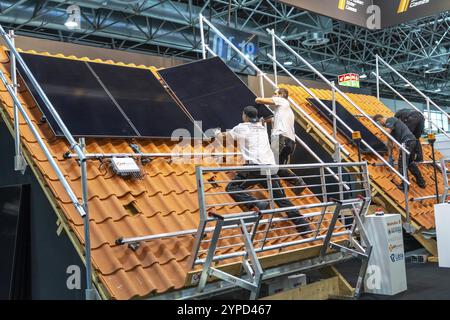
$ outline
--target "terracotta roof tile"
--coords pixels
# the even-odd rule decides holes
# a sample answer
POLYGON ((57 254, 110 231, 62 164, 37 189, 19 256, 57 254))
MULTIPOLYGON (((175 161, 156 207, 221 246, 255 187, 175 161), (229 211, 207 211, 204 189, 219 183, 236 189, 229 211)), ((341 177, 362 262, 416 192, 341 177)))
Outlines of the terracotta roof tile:
MULTIPOLYGON (((369 166, 370 178, 395 201, 401 206, 405 207, 405 198, 403 192, 399 190, 393 182, 399 183, 401 179, 384 167, 379 167, 369 166)), ((316 120, 330 133, 332 133, 332 126, 311 106, 307 100, 309 96, 304 90, 299 87, 291 85, 281 85, 289 89, 291 97, 309 114, 316 120)), ((357 102, 359 107, 369 115, 382 114, 386 116, 393 116, 393 112, 375 97, 371 96, 356 94, 347 94, 350 98, 357 102)), ((428 207, 424 205, 424 201, 418 202, 410 202, 410 210, 411 216, 418 224, 426 229, 434 228, 434 211, 431 205, 428 207)), ((435 194, 433 170, 431 165, 420 165, 420 168, 426 181, 427 185, 426 189, 422 189, 417 186, 412 178, 410 191, 410 197, 418 197, 431 195, 435 194)), ((338 133, 338 139, 341 143, 350 153, 350 157, 353 161, 357 161, 357 149, 344 137, 338 133)), ((372 132, 383 141, 387 140, 383 133, 371 123, 368 119, 359 117, 358 119, 372 132)), ((331 90, 315 89, 311 90, 322 99, 332 100, 332 94, 331 90)), ((360 114, 360 112, 346 101, 341 96, 337 95, 337 101, 353 114, 360 114)), ((431 160, 431 147, 423 144, 424 160, 431 160)), ((369 164, 382 162, 373 156, 363 154, 362 159, 367 160, 369 164)), ((439 193, 443 193, 443 182, 440 173, 438 173, 439 189, 439 193)), ((440 159, 442 155, 436 151, 436 159, 440 159)))
MULTIPOLYGON (((159 157, 142 166, 146 176, 141 180, 126 180, 115 175, 106 163, 101 165, 99 160, 88 160, 88 190, 92 254, 92 261, 98 278, 112 298, 123 299, 142 297, 184 287, 187 274, 190 269, 188 262, 194 239, 192 235, 181 237, 143 242, 137 251, 133 251, 126 246, 119 246, 114 243, 120 237, 131 237, 194 229, 198 228, 199 214, 195 169, 196 163, 180 163, 159 157)), ((53 195, 57 205, 65 216, 79 243, 84 244, 83 221, 74 207, 31 132, 21 118, 20 133, 22 142, 37 168, 44 178, 44 182, 53 195)), ((42 114, 24 85, 20 86, 20 98, 33 122, 37 127, 40 134, 76 195, 81 199, 81 188, 80 169, 75 159, 65 159, 63 155, 70 149, 66 140, 54 136, 48 124, 40 122, 42 114)), ((88 153, 133 153, 128 141, 122 139, 86 139, 88 153)), ((175 149, 175 143, 161 139, 135 139, 135 143, 146 153, 168 153, 175 149)), ((13 113, 12 102, 4 87, 0 84, 0 95, 1 107, 11 123, 13 113)), ((9 62, 3 50, 0 50, 0 68, 8 75, 9 62)), ((240 208, 235 205, 218 207, 218 213, 240 212, 240 208)), ((233 202, 228 195, 217 195, 208 200, 219 203, 233 202)), ((269 237, 276 237, 282 234, 290 234, 289 229, 270 233, 269 237)), ((222 173, 217 173, 214 180, 225 180, 229 178, 222 173)), ((222 240, 225 246, 236 242, 237 238, 222 240)), ((237 248, 222 248, 218 252, 229 252, 237 248)), ((303 244, 288 249, 312 246, 314 244, 303 244)), ((219 185, 217 192, 224 191, 224 183, 219 185)), ((282 250, 273 250, 264 254, 276 254, 282 250)), ((278 243, 280 239, 274 239, 269 243, 278 243)), ((201 146, 192 150, 197 152, 203 148, 201 146)), ((227 235, 233 235, 233 231, 227 231, 227 235)), ((226 262, 238 262, 236 258, 226 262)), ((280 227, 291 225, 284 222, 280 227)), ((208 190, 215 186, 207 185, 208 190)), ((292 191, 287 191, 288 195, 292 195, 292 191)), ((311 199, 303 203, 312 203, 311 199)), ((75 57, 60 57, 74 59, 75 57)), ((302 203, 297 199, 296 204, 302 203)))

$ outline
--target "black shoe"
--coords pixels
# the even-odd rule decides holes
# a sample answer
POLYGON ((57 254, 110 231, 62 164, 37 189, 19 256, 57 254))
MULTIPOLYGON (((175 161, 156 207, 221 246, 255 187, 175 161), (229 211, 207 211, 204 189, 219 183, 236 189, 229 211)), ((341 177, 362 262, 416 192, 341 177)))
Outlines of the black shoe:
POLYGON ((424 181, 419 181, 421 182, 417 181, 418 186, 423 189, 427 188, 426 187, 426 182, 424 181))
POLYGON ((307 232, 312 231, 311 227, 310 226, 311 222, 307 219, 303 217, 299 217, 299 218, 293 220, 294 224, 296 225, 296 229, 298 233, 302 233, 303 236, 307 235, 307 232))
POLYGON ((298 196, 299 196, 306 190, 306 186, 307 184, 301 179, 297 179, 293 184, 294 188, 292 188, 293 192, 298 196))
POLYGON ((249 208, 252 212, 252 210, 260 211, 265 210, 269 207, 270 203, 267 201, 261 201, 257 202, 249 208))

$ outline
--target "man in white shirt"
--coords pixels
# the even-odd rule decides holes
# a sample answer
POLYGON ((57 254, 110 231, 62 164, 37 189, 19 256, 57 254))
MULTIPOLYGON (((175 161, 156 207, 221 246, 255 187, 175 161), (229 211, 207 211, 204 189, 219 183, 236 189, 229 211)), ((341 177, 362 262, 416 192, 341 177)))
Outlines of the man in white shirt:
MULTIPOLYGON (((283 88, 276 89, 272 98, 265 98, 257 97, 255 103, 269 105, 275 116, 265 121, 268 122, 272 122, 273 126, 271 134, 271 147, 277 159, 279 164, 288 164, 290 161, 290 156, 294 153, 296 143, 295 130, 294 126, 295 122, 295 117, 288 100, 289 93, 287 89, 283 88)), ((304 190, 305 182, 293 172, 287 169, 280 169, 278 175, 294 186, 293 191, 299 196, 304 190)))
MULTIPOLYGON (((215 136, 220 139, 224 136, 230 137, 238 142, 238 148, 246 162, 246 165, 276 165, 275 158, 270 147, 267 131, 258 118, 258 112, 256 108, 252 106, 245 107, 242 115, 243 123, 241 123, 225 133, 219 133, 215 136)), ((267 190, 267 175, 259 169, 251 171, 237 173, 233 180, 227 185, 226 190, 235 201, 244 204, 248 210, 264 210, 269 206, 269 202, 256 199, 244 190, 258 184, 267 190)), ((287 199, 284 191, 279 183, 277 175, 272 175, 272 184, 274 201, 280 207, 293 207, 294 205, 287 199)), ((288 216, 295 225, 298 232, 306 232, 310 230, 309 225, 309 221, 301 216, 297 210, 290 210, 286 212, 288 216)))

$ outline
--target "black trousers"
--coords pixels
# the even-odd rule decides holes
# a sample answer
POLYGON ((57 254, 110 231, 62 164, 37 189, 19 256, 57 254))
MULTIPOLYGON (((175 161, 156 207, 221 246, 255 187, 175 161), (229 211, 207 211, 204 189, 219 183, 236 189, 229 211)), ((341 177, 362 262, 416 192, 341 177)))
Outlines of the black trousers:
MULTIPOLYGON (((420 185, 425 183, 424 179, 417 165, 414 161, 416 157, 417 144, 417 140, 410 140, 405 143, 406 150, 407 149, 410 153, 411 154, 407 155, 406 163, 409 171, 413 174, 416 179, 417 183, 420 185)), ((399 151, 399 156, 398 160, 399 166, 399 171, 403 176, 403 156, 401 151, 399 151)))
POLYGON ((416 146, 416 156, 415 161, 419 161, 419 162, 423 161, 423 154, 422 147, 420 142, 420 138, 424 131, 425 127, 425 120, 423 116, 419 113, 418 112, 411 115, 407 118, 406 123, 407 126, 411 132, 416 138, 418 142, 416 146))
MULTIPOLYGON (((290 160, 290 156, 294 153, 296 145, 295 141, 292 140, 282 135, 274 136, 273 135, 272 140, 271 147, 276 159, 278 154, 278 164, 282 165, 289 164, 290 160)), ((282 178, 290 178, 285 180, 295 185, 300 185, 304 181, 291 170, 287 169, 279 169, 278 176, 282 178)))
MULTIPOLYGON (((257 184, 266 189, 268 188, 267 181, 267 176, 263 174, 258 170, 254 171, 246 172, 239 172, 227 186, 226 189, 227 192, 238 191, 242 191, 257 184), (247 181, 250 179, 262 179, 257 181, 247 181), (243 181, 236 181, 241 180, 243 181)), ((273 196, 276 199, 275 202, 280 208, 293 206, 292 202, 285 198, 286 196, 284 191, 280 185, 279 180, 272 180, 273 196)), ((238 193, 231 193, 230 196, 237 202, 251 202, 245 204, 249 209, 258 202, 262 201, 255 198, 246 192, 240 192, 238 193)), ((297 218, 301 216, 297 210, 289 210, 285 212, 290 218, 297 218)), ((279 177, 276 175, 270 176, 275 179, 279 177)), ((297 224, 299 223, 294 219, 293 222, 297 224)))

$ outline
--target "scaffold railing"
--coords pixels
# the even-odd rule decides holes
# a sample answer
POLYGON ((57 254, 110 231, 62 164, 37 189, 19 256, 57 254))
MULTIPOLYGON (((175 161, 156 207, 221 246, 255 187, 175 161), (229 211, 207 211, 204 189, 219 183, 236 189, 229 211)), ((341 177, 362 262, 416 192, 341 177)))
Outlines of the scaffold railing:
POLYGON ((361 287, 371 250, 371 245, 364 228, 363 221, 371 200, 370 184, 366 161, 356 163, 339 163, 266 166, 249 165, 232 167, 197 167, 196 172, 200 213, 200 219, 190 260, 191 267, 202 266, 197 290, 202 293, 210 277, 214 277, 250 291, 250 299, 257 299, 264 273, 260 258, 266 254, 297 249, 307 244, 321 246, 320 257, 324 258, 330 248, 360 258, 362 263, 355 291, 356 296, 360 295, 361 287), (330 175, 324 169, 328 167, 335 171, 340 167, 350 189, 345 191, 342 199, 337 198, 340 193, 330 175), (277 175, 283 170, 290 170, 305 180, 305 186, 286 186, 288 178, 277 175), (236 275, 220 269, 220 265, 238 261, 241 271, 236 275))

